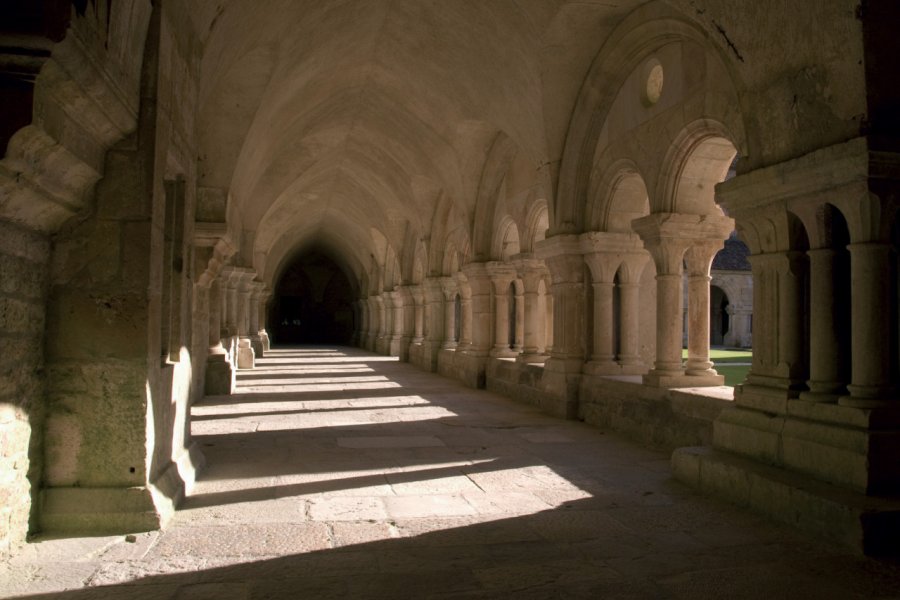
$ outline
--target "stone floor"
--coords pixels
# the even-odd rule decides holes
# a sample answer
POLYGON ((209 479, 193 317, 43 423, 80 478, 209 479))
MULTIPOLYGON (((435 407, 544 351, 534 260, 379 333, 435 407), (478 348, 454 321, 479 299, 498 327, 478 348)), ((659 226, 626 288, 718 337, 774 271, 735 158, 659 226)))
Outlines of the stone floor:
POLYGON ((695 494, 671 479, 667 456, 587 425, 545 417, 534 409, 484 391, 474 391, 392 359, 358 351, 313 349, 273 350, 254 371, 240 373, 238 395, 208 398, 193 408, 193 431, 207 458, 209 468, 166 531, 111 537, 37 540, 0 572, 0 594, 7 597, 94 599, 433 598, 900 598, 900 563, 861 558, 722 503, 695 494))

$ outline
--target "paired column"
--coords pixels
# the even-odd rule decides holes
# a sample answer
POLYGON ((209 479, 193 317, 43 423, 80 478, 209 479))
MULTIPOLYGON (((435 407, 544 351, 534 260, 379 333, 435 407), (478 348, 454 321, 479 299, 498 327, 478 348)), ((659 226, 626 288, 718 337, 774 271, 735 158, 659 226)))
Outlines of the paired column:
POLYGON ((619 353, 617 358, 623 373, 634 374, 646 372, 646 367, 640 353, 640 281, 644 270, 650 259, 649 253, 643 251, 626 254, 619 272, 619 303, 620 307, 619 340, 619 353))
POLYGON ((838 327, 847 326, 837 322, 835 284, 835 263, 836 251, 830 248, 821 248, 807 251, 809 266, 810 298, 815 300, 809 305, 809 322, 810 348, 808 391, 800 393, 800 398, 804 400, 823 402, 835 402, 845 388, 847 382, 842 376, 842 360, 838 327))
POLYGON ((848 387, 850 395, 840 399, 840 404, 860 408, 876 408, 897 406, 897 377, 893 373, 891 361, 896 358, 892 346, 892 338, 896 333, 891 316, 894 308, 890 303, 898 301, 896 295, 892 297, 892 283, 889 276, 892 272, 891 260, 892 250, 890 244, 879 242, 853 243, 849 246, 851 273, 851 362, 852 366, 851 383, 848 387))
POLYGON ((577 235, 568 234, 548 238, 535 245, 538 256, 544 259, 552 277, 553 315, 553 342, 542 380, 546 397, 541 404, 547 412, 565 418, 575 418, 578 413, 578 395, 585 352, 585 308, 584 271, 585 267, 580 241, 577 235))
POLYGON ((459 342, 456 335, 457 325, 457 321, 456 298, 459 293, 459 286, 457 280, 451 277, 443 277, 440 281, 441 289, 444 300, 444 333, 442 347, 444 349, 455 349, 459 342))
POLYGON ((734 226, 733 220, 727 217, 712 215, 690 215, 674 213, 655 213, 633 221, 634 228, 643 240, 656 266, 657 307, 656 324, 656 361, 653 369, 643 378, 646 384, 663 387, 723 385, 725 379, 709 369, 709 265, 715 253, 713 248, 727 238, 734 226), (689 373, 685 374, 682 362, 683 328, 683 265, 685 260, 689 261, 690 291, 689 307, 691 314, 689 321, 689 373), (686 253, 694 246, 699 248, 686 253))
POLYGON ((586 372, 593 374, 616 374, 619 370, 615 360, 615 342, 614 338, 615 324, 614 305, 615 277, 621 258, 616 254, 604 252, 591 252, 584 255, 584 259, 590 270, 592 279, 593 303, 593 313, 592 344, 590 360, 585 367, 586 372))
POLYGON ((498 262, 489 262, 486 267, 493 288, 494 310, 493 326, 494 338, 494 343, 489 355, 493 357, 513 357, 517 353, 510 347, 510 324, 509 320, 510 312, 510 301, 509 292, 510 286, 517 276, 513 266, 498 262))
MULTIPOLYGON (((691 245, 684 254, 688 272, 688 358, 685 371, 687 375, 705 377, 718 377, 718 373, 712 368, 713 364, 710 360, 710 270, 713 259, 718 251, 723 247, 724 240, 702 240, 691 245)), ((725 383, 723 377, 720 385, 725 383)))
POLYGON ((548 357, 542 353, 544 342, 546 312, 540 304, 540 288, 542 279, 548 275, 547 270, 542 261, 534 259, 522 259, 516 262, 518 269, 518 275, 522 282, 524 291, 523 298, 523 348, 517 359, 519 362, 532 363, 543 363, 548 357))

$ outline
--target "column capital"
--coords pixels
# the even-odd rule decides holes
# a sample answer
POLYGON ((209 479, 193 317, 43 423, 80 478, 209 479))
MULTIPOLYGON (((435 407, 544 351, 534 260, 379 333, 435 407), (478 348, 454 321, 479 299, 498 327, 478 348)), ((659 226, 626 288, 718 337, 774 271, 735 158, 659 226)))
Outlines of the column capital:
POLYGON ((444 295, 445 299, 449 301, 452 300, 459 291, 459 284, 456 278, 450 277, 441 277, 439 280, 440 290, 444 295))
POLYGON ((499 294, 504 293, 509 286, 517 277, 517 273, 513 265, 501 262, 493 261, 486 264, 486 269, 494 286, 495 292, 499 294))
POLYGON ((693 277, 702 276, 709 278, 712 262, 717 253, 724 247, 724 240, 704 239, 692 243, 685 253, 684 258, 689 276, 693 277))

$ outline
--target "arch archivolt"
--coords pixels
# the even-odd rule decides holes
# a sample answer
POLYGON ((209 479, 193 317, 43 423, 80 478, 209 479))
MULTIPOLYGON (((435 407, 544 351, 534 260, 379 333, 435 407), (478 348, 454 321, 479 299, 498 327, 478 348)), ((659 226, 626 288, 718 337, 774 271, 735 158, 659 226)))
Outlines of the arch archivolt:
MULTIPOLYGON (((555 233, 583 231, 591 227, 582 208, 589 204, 597 166, 603 154, 609 151, 619 157, 629 156, 638 164, 654 167, 641 169, 655 211, 668 212, 657 182, 671 179, 673 160, 666 160, 671 145, 681 146, 679 136, 690 123, 704 119, 712 119, 724 125, 726 136, 742 154, 749 152, 737 92, 740 88, 729 59, 723 57, 720 48, 712 44, 702 28, 662 4, 651 3, 628 16, 604 45, 594 62, 582 88, 571 121, 562 160, 551 228, 555 233), (645 94, 647 66, 650 62, 660 65, 663 72, 661 93, 655 102, 648 102, 645 94), (632 151, 622 151, 626 143, 632 151)), ((680 173, 676 165, 674 175, 676 182, 680 173)))

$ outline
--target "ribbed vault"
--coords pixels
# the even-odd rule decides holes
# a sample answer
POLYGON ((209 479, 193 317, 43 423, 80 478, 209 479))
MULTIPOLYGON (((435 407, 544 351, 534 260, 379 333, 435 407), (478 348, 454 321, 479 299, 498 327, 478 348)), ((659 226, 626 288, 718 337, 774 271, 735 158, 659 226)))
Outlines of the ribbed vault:
POLYGON ((539 0, 513 2, 279 1, 261 11, 248 1, 199 2, 194 17, 198 31, 205 32, 200 90, 200 184, 228 191, 243 232, 253 241, 240 260, 266 274, 268 284, 298 247, 325 243, 359 277, 373 259, 383 265, 369 231, 375 227, 398 257, 410 253, 404 246, 429 237, 441 196, 457 205, 452 214, 461 221, 441 225, 447 231, 462 226, 470 236, 486 159, 498 134, 508 138, 520 162, 533 165, 535 181, 547 174, 541 170, 552 163, 551 148, 560 148, 572 105, 558 100, 575 94, 599 39, 571 34, 593 22, 601 30, 630 8, 599 2, 547 2, 539 0), (558 72, 547 73, 560 60, 567 64, 565 82, 558 72), (545 102, 545 78, 554 84, 553 102, 545 102))

